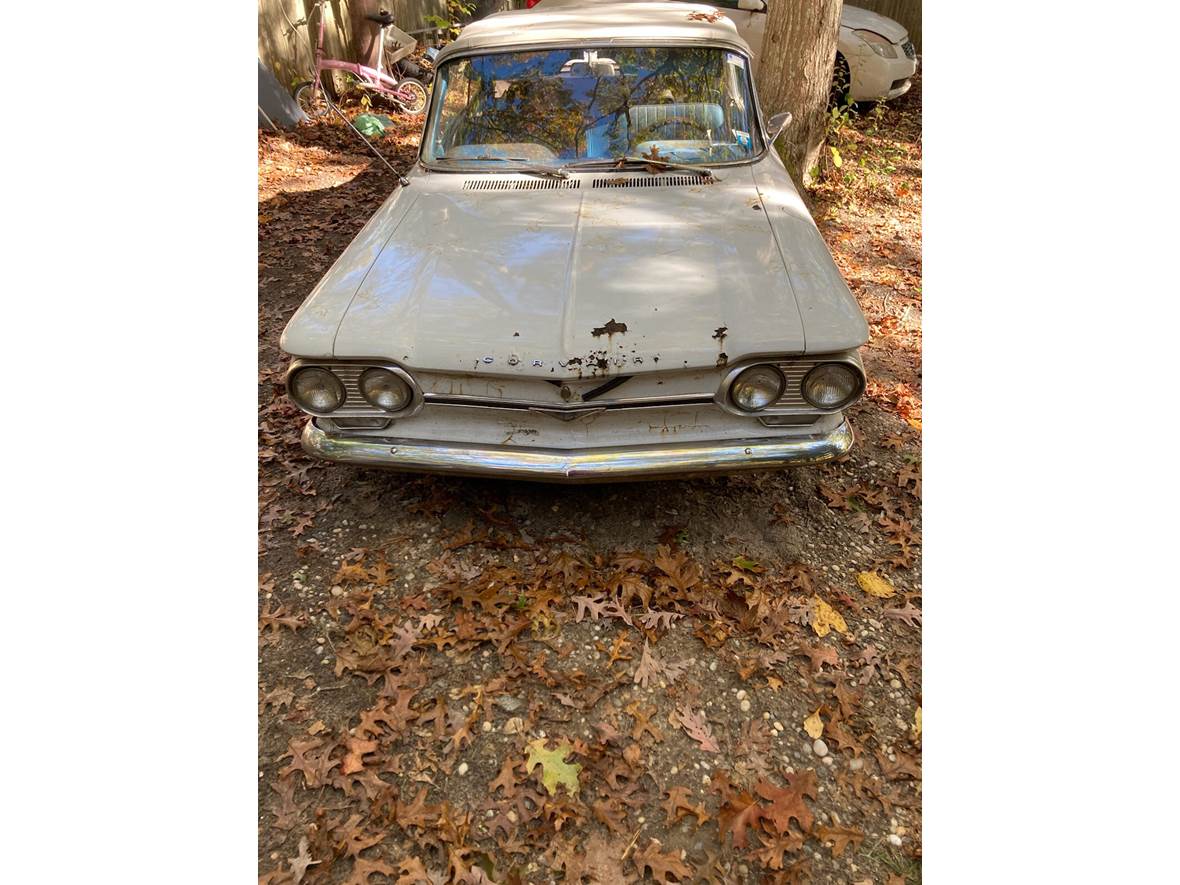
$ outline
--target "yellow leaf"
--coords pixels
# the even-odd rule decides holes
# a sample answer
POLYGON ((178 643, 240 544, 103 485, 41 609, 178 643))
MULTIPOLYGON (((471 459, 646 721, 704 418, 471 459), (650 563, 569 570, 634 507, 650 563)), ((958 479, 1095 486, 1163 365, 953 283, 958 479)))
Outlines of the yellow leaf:
POLYGON ((859 572, 856 577, 857 583, 863 592, 878 598, 892 598, 897 591, 886 578, 874 572, 859 572))
POLYGON ((777 691, 784 685, 784 681, 775 676, 767 675, 766 677, 768 685, 772 690, 777 691))
POLYGON ((922 711, 921 707, 918 707, 915 712, 914 732, 916 737, 920 737, 922 728, 922 711))
POLYGON ((812 596, 813 609, 812 628, 818 636, 826 636, 833 628, 841 633, 848 634, 848 629, 843 617, 827 603, 817 596, 812 596))
POLYGON ((823 735, 824 724, 819 714, 818 708, 813 714, 805 719, 803 723, 804 731, 813 739, 818 739, 823 735))
POLYGON ((578 776, 583 767, 577 763, 568 763, 563 760, 572 752, 572 745, 566 741, 560 742, 554 750, 545 749, 546 739, 538 738, 528 744, 528 757, 526 761, 526 772, 530 773, 538 765, 542 765, 542 782, 550 795, 556 795, 558 785, 564 786, 570 795, 576 795, 579 790, 578 776))

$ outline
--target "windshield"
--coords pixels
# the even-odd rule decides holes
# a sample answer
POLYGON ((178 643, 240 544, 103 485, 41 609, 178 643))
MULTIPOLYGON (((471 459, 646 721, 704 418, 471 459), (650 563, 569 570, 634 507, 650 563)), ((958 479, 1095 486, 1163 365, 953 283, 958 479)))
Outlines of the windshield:
POLYGON ((647 155, 678 163, 706 164, 747 160, 761 151, 744 56, 723 49, 702 47, 618 47, 563 49, 469 56, 444 64, 436 80, 437 96, 422 153, 425 161, 481 161, 480 166, 509 164, 510 158, 549 165, 647 155))

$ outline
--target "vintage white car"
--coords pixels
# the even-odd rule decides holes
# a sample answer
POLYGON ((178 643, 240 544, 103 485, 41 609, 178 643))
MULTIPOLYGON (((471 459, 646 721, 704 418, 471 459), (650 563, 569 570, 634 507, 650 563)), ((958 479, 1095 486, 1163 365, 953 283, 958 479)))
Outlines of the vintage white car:
POLYGON ((820 463, 848 451, 854 437, 843 412, 862 395, 866 381, 857 348, 868 340, 868 326, 771 142, 790 117, 763 118, 753 89, 748 48, 731 21, 709 6, 656 1, 502 12, 470 25, 438 55, 436 79, 417 164, 321 280, 284 329, 282 348, 293 357, 286 380, 290 398, 311 416, 301 439, 309 454, 336 461, 409 470, 566 481, 615 480, 820 463))

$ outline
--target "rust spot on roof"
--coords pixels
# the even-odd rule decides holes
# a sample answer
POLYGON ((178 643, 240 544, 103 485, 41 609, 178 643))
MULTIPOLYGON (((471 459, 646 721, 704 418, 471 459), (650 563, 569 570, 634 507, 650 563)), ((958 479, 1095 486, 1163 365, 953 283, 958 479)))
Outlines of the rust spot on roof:
POLYGON ((626 322, 618 322, 612 317, 607 323, 602 326, 593 329, 591 334, 595 337, 599 337, 603 335, 612 335, 618 333, 626 333, 628 329, 626 322))

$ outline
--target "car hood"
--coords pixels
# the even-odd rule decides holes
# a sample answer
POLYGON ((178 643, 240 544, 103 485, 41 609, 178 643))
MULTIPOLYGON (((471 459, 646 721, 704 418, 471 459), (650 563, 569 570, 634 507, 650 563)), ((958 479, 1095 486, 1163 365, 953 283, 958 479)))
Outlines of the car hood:
MULTIPOLYGON (((611 181, 608 176, 577 176, 562 183, 522 176, 426 175, 401 192, 402 210, 370 223, 288 325, 282 345, 288 352, 303 356, 391 359, 409 368, 549 377, 571 377, 722 366, 746 355, 804 353, 806 341, 803 322, 780 246, 748 166, 721 171, 720 183, 629 187, 592 187, 594 180, 611 181), (493 184, 504 189, 470 190, 470 184, 493 184)), ((813 224, 805 247, 831 260, 813 224)), ((797 263, 809 276, 812 265, 803 258, 797 263)), ((630 175, 613 181, 657 180, 630 175)))
POLYGON ((845 5, 842 9, 840 20, 841 27, 852 29, 864 29, 880 34, 895 43, 900 43, 907 35, 906 28, 897 22, 870 10, 845 5))

